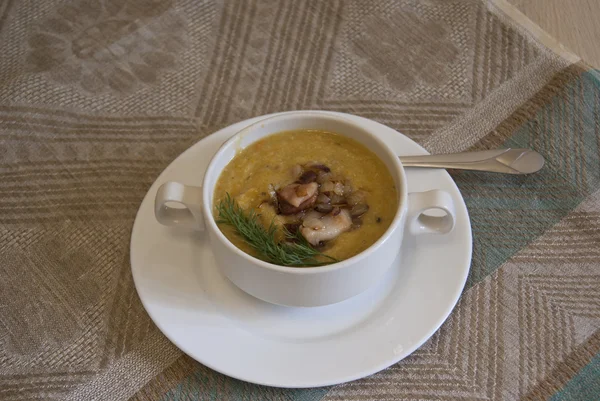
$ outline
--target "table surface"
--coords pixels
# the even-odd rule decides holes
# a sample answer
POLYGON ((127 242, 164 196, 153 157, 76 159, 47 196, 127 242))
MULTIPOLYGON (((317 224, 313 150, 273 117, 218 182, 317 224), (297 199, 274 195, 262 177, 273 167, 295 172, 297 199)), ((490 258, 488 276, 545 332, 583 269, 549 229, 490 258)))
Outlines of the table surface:
POLYGON ((595 68, 600 67, 600 26, 597 22, 600 15, 600 1, 596 0, 508 0, 529 18, 568 48, 595 68))
MULTIPOLYGON (((358 0, 354 1, 198 0, 0 0, 0 296, 0 399, 5 400, 179 400, 183 399, 325 401, 388 399, 460 400, 469 399, 596 399, 600 391, 600 246, 600 136, 600 71, 591 70, 522 18, 507 2, 513 1, 539 25, 593 65, 599 66, 593 31, 600 0, 492 0, 470 1, 358 0), (473 230, 473 258, 466 288, 449 318, 434 336, 405 360, 371 377, 331 388, 292 390, 255 386, 229 378, 195 362, 170 343, 149 318, 134 289, 129 256, 131 230, 139 205, 160 172, 194 143, 228 125, 254 116, 294 109, 322 109, 349 113, 376 120, 410 137, 433 154, 511 147, 529 147, 544 155, 547 163, 542 172, 525 177, 459 171, 451 172, 468 206, 473 230)), ((165 308, 182 308, 184 294, 171 287, 177 295, 163 298, 165 308)), ((232 355, 234 348, 216 350, 232 355)), ((430 302, 440 300, 434 290, 430 302)))

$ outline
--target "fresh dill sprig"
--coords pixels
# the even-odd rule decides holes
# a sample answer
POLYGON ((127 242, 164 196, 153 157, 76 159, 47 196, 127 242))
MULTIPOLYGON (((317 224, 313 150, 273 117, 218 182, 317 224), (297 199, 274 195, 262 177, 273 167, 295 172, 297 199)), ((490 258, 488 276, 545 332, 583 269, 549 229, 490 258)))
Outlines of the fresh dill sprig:
POLYGON ((256 212, 252 208, 247 214, 227 193, 225 198, 216 207, 218 215, 217 223, 229 225, 235 228, 237 234, 251 247, 255 250, 261 259, 274 264, 286 266, 306 267, 321 266, 339 261, 338 260, 321 252, 310 245, 300 232, 292 233, 284 227, 283 229, 285 237, 292 242, 285 241, 279 242, 275 239, 277 228, 273 221, 267 229, 258 221, 256 212))

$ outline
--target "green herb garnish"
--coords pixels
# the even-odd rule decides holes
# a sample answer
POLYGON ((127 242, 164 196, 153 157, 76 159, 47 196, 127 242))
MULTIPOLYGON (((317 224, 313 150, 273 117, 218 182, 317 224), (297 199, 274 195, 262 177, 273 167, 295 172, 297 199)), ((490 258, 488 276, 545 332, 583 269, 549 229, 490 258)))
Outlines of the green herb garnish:
POLYGON ((276 226, 272 221, 267 230, 258 220, 256 212, 252 209, 247 213, 233 200, 228 192, 225 199, 216 206, 218 214, 217 223, 233 226, 240 237, 251 247, 255 250, 260 258, 271 263, 285 266, 308 267, 321 266, 339 261, 338 260, 321 252, 310 245, 300 232, 292 233, 284 227, 283 231, 287 241, 278 242, 275 238, 277 230, 276 226))

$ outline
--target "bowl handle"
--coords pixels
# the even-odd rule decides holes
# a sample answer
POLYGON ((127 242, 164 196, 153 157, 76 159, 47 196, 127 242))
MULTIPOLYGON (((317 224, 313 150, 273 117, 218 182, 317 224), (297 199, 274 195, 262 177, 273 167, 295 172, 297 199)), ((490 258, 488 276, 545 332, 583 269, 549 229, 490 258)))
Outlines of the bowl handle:
POLYGON ((424 192, 416 192, 408 194, 408 202, 407 223, 409 232, 414 235, 427 234, 447 234, 453 230, 455 223, 455 209, 454 202, 451 195, 447 192, 442 190, 432 190, 424 192), (436 211, 435 215, 424 214, 427 210, 436 211))
POLYGON ((190 186, 171 181, 161 185, 156 193, 154 210, 157 221, 162 224, 168 226, 182 226, 192 228, 200 231, 204 231, 205 227, 202 209, 202 187, 190 186), (173 207, 168 205, 168 203, 176 203, 182 207, 173 207))

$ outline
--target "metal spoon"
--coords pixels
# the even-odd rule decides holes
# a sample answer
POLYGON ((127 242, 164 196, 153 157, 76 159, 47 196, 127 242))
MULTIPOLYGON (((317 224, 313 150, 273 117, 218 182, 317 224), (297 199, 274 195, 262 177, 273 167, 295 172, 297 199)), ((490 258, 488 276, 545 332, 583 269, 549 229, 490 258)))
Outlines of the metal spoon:
POLYGON ((401 156, 400 159, 404 167, 445 168, 482 171, 515 174, 530 174, 538 171, 544 166, 544 158, 538 153, 529 149, 510 149, 504 149, 448 154, 413 156, 401 156))

